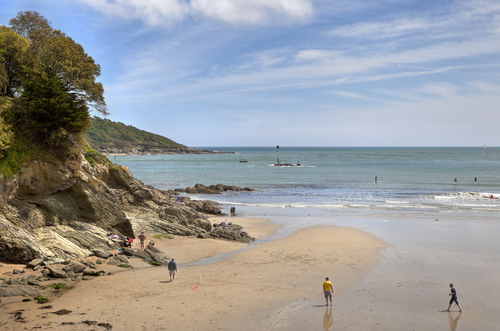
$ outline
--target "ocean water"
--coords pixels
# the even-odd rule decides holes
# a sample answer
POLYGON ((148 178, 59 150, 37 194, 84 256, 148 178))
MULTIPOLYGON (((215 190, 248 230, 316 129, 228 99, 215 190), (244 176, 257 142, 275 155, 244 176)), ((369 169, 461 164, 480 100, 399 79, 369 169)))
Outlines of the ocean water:
POLYGON ((237 152, 234 154, 119 156, 110 156, 117 163, 127 166, 135 176, 145 183, 161 189, 185 188, 199 183, 207 185, 220 183, 255 188, 254 192, 227 193, 219 195, 197 195, 192 198, 213 200, 228 205, 267 207, 283 207, 327 209, 345 212, 358 209, 383 210, 396 210, 436 212, 464 211, 469 212, 500 212, 500 200, 484 198, 491 195, 500 198, 500 147, 437 148, 433 147, 280 147, 280 163, 300 163, 301 167, 273 167, 277 160, 276 147, 199 147, 206 149, 237 152), (248 163, 239 162, 243 157, 248 163))

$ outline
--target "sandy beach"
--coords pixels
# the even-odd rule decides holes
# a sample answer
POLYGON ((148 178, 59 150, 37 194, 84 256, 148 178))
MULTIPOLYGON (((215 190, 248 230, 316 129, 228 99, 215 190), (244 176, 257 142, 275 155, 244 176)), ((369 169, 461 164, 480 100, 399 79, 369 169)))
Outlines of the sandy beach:
MULTIPOLYGON (((79 323, 85 319, 113 325, 113 330, 137 329, 150 330, 168 330, 180 328, 187 330, 244 330, 249 322, 258 319, 264 323, 267 316, 277 309, 291 302, 314 299, 323 304, 321 285, 326 275, 334 279, 336 296, 352 288, 380 263, 380 251, 387 247, 385 243, 374 236, 355 228, 339 227, 311 227, 293 233, 289 236, 275 241, 253 244, 253 247, 213 263, 189 266, 184 264, 215 254, 222 254, 241 249, 247 244, 189 238, 181 238, 157 240, 158 246, 171 256, 175 256, 179 264, 179 271, 175 282, 170 283, 167 268, 148 266, 141 261, 132 259, 133 271, 107 265, 104 270, 113 272, 111 276, 96 277, 89 281, 78 281, 71 289, 60 295, 50 297, 51 310, 70 309, 72 314, 59 316, 38 309, 40 305, 33 302, 23 303, 19 297, 2 299, 0 307, 1 321, 7 330, 30 329, 37 327, 59 330, 92 330, 92 326, 79 323), (18 309, 25 309, 26 323, 16 323, 9 313, 18 309), (75 325, 61 325, 62 322, 75 322, 75 325)), ((263 219, 238 218, 237 222, 259 238, 274 234, 279 226, 263 219)))

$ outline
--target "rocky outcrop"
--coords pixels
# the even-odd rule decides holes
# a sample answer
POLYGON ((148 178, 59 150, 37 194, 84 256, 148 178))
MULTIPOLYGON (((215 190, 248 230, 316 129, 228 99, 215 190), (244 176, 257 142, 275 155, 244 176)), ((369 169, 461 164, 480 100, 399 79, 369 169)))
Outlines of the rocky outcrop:
POLYGON ((161 233, 181 235, 195 235, 210 231, 211 225, 200 212, 216 214, 220 214, 220 209, 215 203, 194 201, 184 197, 185 207, 176 203, 175 192, 158 190, 143 183, 134 177, 126 167, 114 164, 109 160, 99 155, 82 155, 79 162, 79 167, 50 164, 38 161, 25 164, 12 180, 0 175, 0 261, 19 263, 27 263, 35 259, 43 259, 43 264, 48 265, 78 258, 102 252, 98 257, 107 258, 105 251, 117 249, 121 246, 122 240, 111 240, 108 234, 113 233, 122 238, 126 236, 133 238, 138 231, 156 231, 161 233))
POLYGON ((237 224, 233 224, 227 225, 227 228, 225 228, 221 225, 217 224, 214 224, 214 227, 211 233, 211 238, 217 238, 235 241, 247 242, 251 242, 256 239, 248 235, 248 233, 241 231, 243 228, 237 224))
POLYGON ((178 192, 184 192, 192 194, 219 194, 223 192, 232 191, 238 192, 243 191, 254 191, 254 189, 245 187, 232 186, 228 185, 220 184, 207 186, 198 183, 193 187, 188 187, 184 189, 178 188, 173 191, 178 192))

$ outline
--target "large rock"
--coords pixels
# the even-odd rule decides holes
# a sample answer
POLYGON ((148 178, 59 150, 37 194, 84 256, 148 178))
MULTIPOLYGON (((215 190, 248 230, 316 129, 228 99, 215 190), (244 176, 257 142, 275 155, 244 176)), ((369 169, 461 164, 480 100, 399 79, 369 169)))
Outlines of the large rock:
POLYGON ((236 224, 232 224, 225 228, 221 226, 214 226, 213 230, 211 233, 211 237, 216 238, 224 239, 233 241, 250 242, 254 241, 256 239, 248 235, 248 233, 241 231, 242 227, 236 224))
POLYGON ((85 265, 76 261, 72 261, 62 269, 66 272, 70 272, 71 271, 75 273, 80 273, 84 271, 86 267, 85 265))
POLYGON ((28 285, 12 285, 0 284, 0 297, 23 296, 35 296, 39 294, 44 293, 37 287, 36 287, 28 285))
POLYGON ((148 245, 145 249, 144 251, 149 254, 154 261, 158 263, 164 264, 168 264, 168 263, 171 259, 167 256, 161 251, 154 247, 155 246, 148 245))
POLYGON ((33 268, 42 264, 44 260, 43 258, 37 258, 39 259, 35 259, 31 261, 27 264, 27 266, 33 268))
POLYGON ((55 268, 49 267, 48 268, 49 272, 52 277, 57 278, 65 278, 66 276, 66 272, 63 270, 55 268))
POLYGON ((149 254, 143 250, 138 250, 133 252, 134 257, 136 257, 147 260, 152 260, 152 258, 150 254, 149 254))
POLYGON ((101 250, 96 249, 92 250, 93 254, 98 257, 103 259, 107 259, 109 257, 113 255, 113 254, 106 252, 105 252, 101 250))

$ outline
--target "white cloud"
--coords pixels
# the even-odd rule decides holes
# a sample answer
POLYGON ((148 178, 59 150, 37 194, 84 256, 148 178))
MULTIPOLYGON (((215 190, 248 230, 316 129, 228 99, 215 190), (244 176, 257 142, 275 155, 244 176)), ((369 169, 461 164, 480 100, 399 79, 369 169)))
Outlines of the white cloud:
POLYGON ((333 93, 333 94, 346 97, 360 99, 367 99, 366 97, 358 93, 354 92, 350 92, 344 91, 335 90, 331 92, 333 93))
POLYGON ((312 49, 310 50, 303 50, 299 52, 296 56, 297 59, 308 60, 314 60, 323 59, 339 53, 325 50, 312 49))
POLYGON ((128 19, 139 19, 148 25, 157 26, 167 26, 190 17, 205 18, 236 24, 248 24, 255 25, 287 23, 306 20, 312 16, 313 10, 310 0, 192 0, 188 1, 176 0, 78 0, 108 15, 113 15, 128 19))

